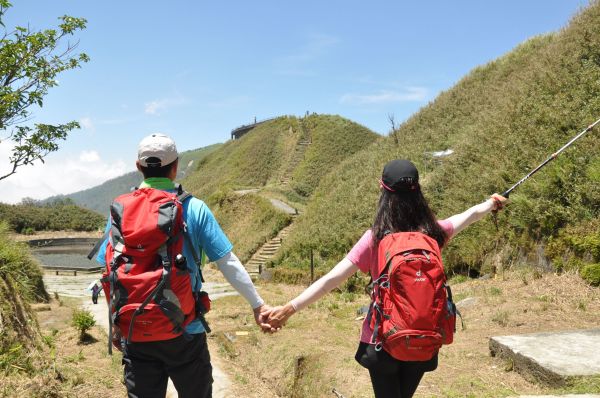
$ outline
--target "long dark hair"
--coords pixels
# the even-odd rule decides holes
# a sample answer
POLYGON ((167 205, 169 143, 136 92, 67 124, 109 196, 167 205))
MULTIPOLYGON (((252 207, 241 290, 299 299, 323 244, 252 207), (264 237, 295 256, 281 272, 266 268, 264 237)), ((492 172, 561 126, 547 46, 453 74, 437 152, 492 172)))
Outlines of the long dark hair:
POLYGON ((384 188, 382 188, 377 212, 374 221, 372 229, 373 237, 376 247, 387 233, 404 232, 421 232, 429 236, 437 241, 440 248, 442 248, 446 242, 447 238, 445 231, 441 228, 421 191, 420 187, 417 183, 414 190, 407 191, 391 192, 384 188))

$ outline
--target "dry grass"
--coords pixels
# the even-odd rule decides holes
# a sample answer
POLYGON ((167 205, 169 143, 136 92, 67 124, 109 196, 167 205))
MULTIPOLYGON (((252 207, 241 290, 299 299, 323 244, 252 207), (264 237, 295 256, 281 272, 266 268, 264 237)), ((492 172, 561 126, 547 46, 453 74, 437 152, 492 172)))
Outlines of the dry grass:
MULTIPOLYGON (((222 356, 222 368, 232 376, 238 396, 333 397, 331 389, 335 388, 346 397, 372 397, 368 372, 353 360, 362 321, 356 320, 356 308, 369 303, 366 295, 356 295, 354 302, 349 294, 330 294, 314 305, 292 317, 285 329, 274 336, 262 335, 255 326, 248 307, 240 296, 217 300, 209 319, 215 332, 209 341, 214 355, 222 356), (248 336, 235 336, 236 331, 248 332, 248 336)), ((512 370, 511 365, 489 355, 488 341, 491 336, 547 331, 557 331, 597 327, 600 313, 600 290, 588 287, 576 274, 559 275, 534 273, 529 271, 512 271, 497 279, 468 281, 453 286, 457 298, 475 297, 476 302, 472 307, 463 309, 466 330, 458 332, 454 344, 441 350, 439 368, 434 372, 426 374, 417 392, 417 397, 497 397, 524 394, 543 394, 573 391, 582 392, 594 392, 584 384, 559 391, 540 386, 527 380, 512 370)), ((300 292, 303 287, 263 283, 260 287, 261 295, 270 303, 280 305, 300 292)))
POLYGON ((112 357, 106 353, 106 335, 98 325, 88 332, 89 337, 83 343, 79 343, 79 332, 70 326, 73 309, 79 305, 79 300, 60 299, 62 301, 52 300, 50 310, 37 313, 43 339, 46 343, 43 352, 31 353, 39 357, 38 361, 39 367, 33 376, 20 371, 9 375, 3 375, 1 379, 0 397, 90 397, 94 396, 109 397, 124 397, 126 388, 122 385, 121 357, 118 352, 112 357))

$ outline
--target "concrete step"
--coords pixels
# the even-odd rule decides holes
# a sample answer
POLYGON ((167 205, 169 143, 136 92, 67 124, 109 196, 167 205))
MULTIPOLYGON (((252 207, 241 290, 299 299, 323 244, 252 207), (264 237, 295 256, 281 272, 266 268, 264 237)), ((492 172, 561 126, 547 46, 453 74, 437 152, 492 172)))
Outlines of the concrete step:
POLYGON ((278 250, 281 246, 281 245, 278 240, 278 242, 276 243, 268 243, 262 246, 262 250, 278 250))
POLYGON ((273 256, 269 256, 261 255, 260 254, 255 257, 254 258, 258 260, 268 261, 269 260, 273 258, 273 256))
POLYGON ((499 336, 490 338, 489 347, 492 355, 512 360, 514 369, 518 372, 534 378, 543 383, 553 386, 559 386, 563 385, 573 378, 600 375, 600 362, 598 358, 598 348, 600 344, 600 329, 585 330, 560 332, 538 333, 508 336, 499 336))
POLYGON ((511 398, 600 398, 600 394, 568 394, 566 395, 523 395, 516 397, 508 397, 511 398))

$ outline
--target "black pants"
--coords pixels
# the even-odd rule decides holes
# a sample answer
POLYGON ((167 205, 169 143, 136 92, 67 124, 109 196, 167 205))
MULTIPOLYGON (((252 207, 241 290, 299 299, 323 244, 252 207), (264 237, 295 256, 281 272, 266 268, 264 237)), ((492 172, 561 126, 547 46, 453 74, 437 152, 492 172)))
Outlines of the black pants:
POLYGON ((180 398, 210 398, 212 394, 212 371, 205 333, 191 335, 191 340, 187 340, 183 335, 171 340, 140 343, 131 343, 126 346, 123 354, 124 376, 129 398, 165 398, 168 378, 171 378, 180 398))
POLYGON ((430 361, 400 361, 392 357, 383 350, 376 352, 373 345, 361 342, 358 348, 355 358, 360 364, 368 369, 376 398, 409 398, 413 396, 425 372, 437 369, 437 362, 438 358, 437 353, 430 361))

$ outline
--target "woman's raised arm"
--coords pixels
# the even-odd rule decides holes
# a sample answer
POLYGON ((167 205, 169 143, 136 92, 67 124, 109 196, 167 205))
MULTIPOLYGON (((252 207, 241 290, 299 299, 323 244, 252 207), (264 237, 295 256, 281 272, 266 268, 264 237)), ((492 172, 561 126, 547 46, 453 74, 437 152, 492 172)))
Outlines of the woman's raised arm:
POLYGON ((498 194, 494 194, 487 200, 474 206, 459 214, 453 215, 446 220, 452 223, 453 229, 453 235, 457 234, 473 223, 483 218, 487 214, 495 210, 500 210, 504 205, 508 199, 498 194))
POLYGON ((360 269, 348 259, 344 258, 332 269, 325 275, 315 282, 298 296, 283 306, 273 308, 270 312, 268 322, 272 328, 277 329, 284 325, 288 318, 296 312, 315 302, 327 293, 340 285, 352 275, 360 269))

